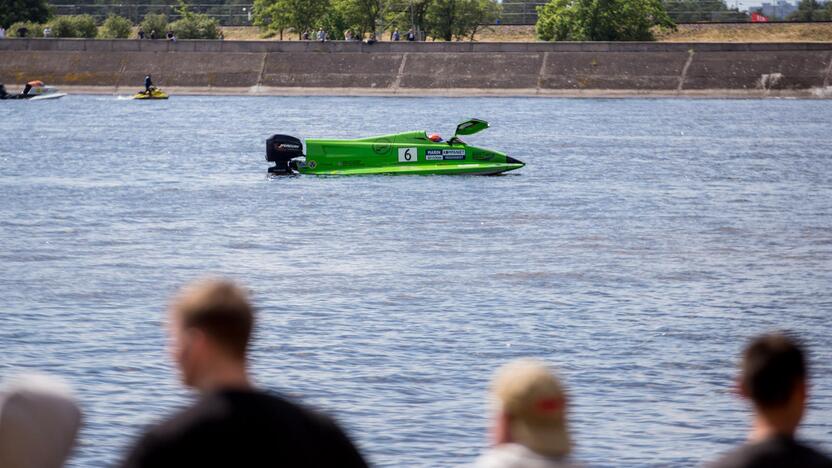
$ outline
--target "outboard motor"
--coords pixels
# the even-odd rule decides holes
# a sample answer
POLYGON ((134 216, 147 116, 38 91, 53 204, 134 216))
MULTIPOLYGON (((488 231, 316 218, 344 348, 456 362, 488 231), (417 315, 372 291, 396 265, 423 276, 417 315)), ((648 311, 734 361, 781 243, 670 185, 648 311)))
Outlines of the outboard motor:
POLYGON ((302 143, 300 139, 290 136, 277 134, 267 139, 267 147, 266 160, 270 162, 274 162, 275 166, 269 168, 269 173, 280 174, 292 174, 292 168, 290 164, 293 158, 304 157, 302 143))

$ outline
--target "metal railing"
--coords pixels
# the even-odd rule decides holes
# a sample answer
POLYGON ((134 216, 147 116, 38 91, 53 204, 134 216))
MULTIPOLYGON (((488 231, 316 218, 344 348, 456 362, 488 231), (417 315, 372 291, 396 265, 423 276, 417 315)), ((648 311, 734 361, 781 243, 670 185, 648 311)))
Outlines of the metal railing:
MULTIPOLYGON (((55 15, 75 15, 88 14, 99 20, 103 20, 110 15, 124 16, 137 25, 149 13, 165 13, 171 21, 179 18, 179 4, 166 5, 141 3, 133 4, 126 3, 122 4, 94 4, 81 1, 66 1, 59 0, 49 2, 55 15)), ((219 20, 221 25, 234 26, 244 26, 251 25, 251 12, 252 4, 242 3, 238 4, 187 4, 190 12, 207 14, 219 20)))
MULTIPOLYGON (((92 0, 53 0, 49 3, 56 15, 69 15, 88 14, 100 20, 112 14, 125 17, 138 24, 147 13, 165 13, 172 22, 179 17, 178 4, 128 3, 94 4, 92 0)), ((663 0, 672 19, 678 23, 732 23, 750 21, 750 14, 741 10, 744 6, 740 0, 729 0, 719 8, 712 7, 718 0, 701 0, 694 2, 683 0, 663 0), (696 9, 695 5, 702 5, 703 9, 696 9)), ((252 24, 252 3, 222 4, 196 3, 188 5, 190 11, 207 14, 218 19, 223 26, 246 26, 252 24)), ((534 25, 538 19, 537 7, 545 5, 547 0, 505 0, 501 2, 503 15, 495 22, 502 25, 534 25)), ((762 13, 769 16, 770 20, 786 19, 787 15, 796 9, 797 0, 793 4, 776 0, 771 0, 771 4, 763 2, 762 13), (767 6, 772 11, 766 11, 767 6)), ((401 9, 407 9, 407 0, 399 0, 401 9)))

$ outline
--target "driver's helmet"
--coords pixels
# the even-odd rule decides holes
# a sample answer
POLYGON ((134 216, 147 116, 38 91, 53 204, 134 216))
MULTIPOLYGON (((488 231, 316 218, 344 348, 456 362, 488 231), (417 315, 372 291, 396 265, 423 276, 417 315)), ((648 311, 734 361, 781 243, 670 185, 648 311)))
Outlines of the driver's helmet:
POLYGON ((438 134, 436 133, 434 133, 428 136, 429 139, 434 142, 440 142, 442 141, 442 137, 438 134))

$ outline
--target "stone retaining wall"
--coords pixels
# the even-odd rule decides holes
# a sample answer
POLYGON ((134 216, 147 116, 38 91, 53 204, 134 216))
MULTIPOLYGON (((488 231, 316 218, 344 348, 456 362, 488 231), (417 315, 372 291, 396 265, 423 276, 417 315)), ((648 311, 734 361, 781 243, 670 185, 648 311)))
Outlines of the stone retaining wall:
POLYGON ((57 39, 0 39, 0 82, 17 85, 36 78, 58 86, 105 92, 140 89, 146 73, 152 73, 158 86, 195 92, 286 94, 388 94, 627 95, 776 96, 832 97, 832 43, 482 43, 462 42, 432 43, 382 42, 371 45, 347 42, 164 41, 57 39))

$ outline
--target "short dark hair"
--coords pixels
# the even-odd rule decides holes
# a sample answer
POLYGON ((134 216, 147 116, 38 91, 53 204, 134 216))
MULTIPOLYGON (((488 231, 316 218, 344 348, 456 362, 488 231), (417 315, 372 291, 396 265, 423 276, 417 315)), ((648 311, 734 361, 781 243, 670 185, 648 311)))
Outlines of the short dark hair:
POLYGON ((186 286, 172 304, 172 309, 180 320, 183 328, 197 328, 205 333, 234 357, 240 359, 245 358, 254 323, 254 311, 244 290, 229 280, 204 280, 186 286))
POLYGON ((752 401, 759 407, 768 408, 781 406, 788 402, 797 384, 806 380, 807 370, 802 348, 798 341, 784 334, 777 333, 759 336, 751 341, 744 350, 741 375, 741 382, 752 401))

